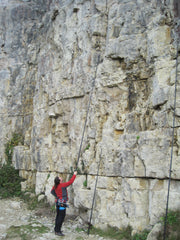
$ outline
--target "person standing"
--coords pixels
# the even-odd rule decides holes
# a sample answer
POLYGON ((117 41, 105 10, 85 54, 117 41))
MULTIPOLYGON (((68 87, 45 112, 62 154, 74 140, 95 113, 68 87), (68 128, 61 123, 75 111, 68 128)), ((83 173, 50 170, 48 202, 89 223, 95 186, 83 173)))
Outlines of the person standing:
POLYGON ((63 182, 62 178, 57 176, 54 180, 54 185, 51 190, 51 194, 55 197, 56 207, 57 215, 56 213, 55 225, 54 232, 55 230, 55 235, 61 236, 65 236, 64 235, 61 230, 62 225, 64 221, 66 214, 66 209, 67 205, 68 197, 67 187, 71 185, 74 181, 76 177, 77 173, 77 171, 75 171, 71 179, 67 182, 63 182))

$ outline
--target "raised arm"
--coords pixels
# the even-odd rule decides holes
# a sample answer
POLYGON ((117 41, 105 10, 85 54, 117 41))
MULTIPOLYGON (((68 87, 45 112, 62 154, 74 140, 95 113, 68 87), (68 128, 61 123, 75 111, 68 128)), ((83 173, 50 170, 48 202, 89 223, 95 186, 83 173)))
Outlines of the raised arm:
POLYGON ((72 177, 68 182, 62 183, 61 182, 61 187, 67 187, 73 183, 76 177, 77 173, 77 171, 75 171, 72 177))

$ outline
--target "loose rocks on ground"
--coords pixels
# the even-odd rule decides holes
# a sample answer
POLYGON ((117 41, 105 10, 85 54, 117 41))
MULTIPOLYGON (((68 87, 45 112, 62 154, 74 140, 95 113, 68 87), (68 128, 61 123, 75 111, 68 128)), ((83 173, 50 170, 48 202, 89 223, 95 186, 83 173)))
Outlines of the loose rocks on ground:
MULTIPOLYGON (((52 240, 59 239, 59 237, 54 235, 54 227, 55 213, 47 214, 49 209, 32 210, 28 210, 27 206, 24 202, 19 199, 0 199, 0 207, 1 211, 0 222, 0 240, 20 240, 24 239, 29 240, 47 240, 51 239, 52 240)), ((70 240, 74 239, 75 240, 84 240, 88 239, 97 240, 101 240, 105 238, 93 235, 88 235, 84 232, 80 230, 78 217, 72 218, 67 216, 63 228, 63 232, 66 236, 62 239, 70 240)))

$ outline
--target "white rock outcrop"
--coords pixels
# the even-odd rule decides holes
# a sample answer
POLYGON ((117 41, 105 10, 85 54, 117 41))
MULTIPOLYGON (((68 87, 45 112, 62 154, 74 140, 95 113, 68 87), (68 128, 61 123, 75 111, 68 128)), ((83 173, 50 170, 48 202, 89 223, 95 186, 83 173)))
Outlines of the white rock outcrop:
MULTIPOLYGON (((23 145, 14 147, 13 158, 13 165, 20 170, 20 175, 27 179, 22 185, 23 190, 35 186, 36 194, 45 194, 49 202, 55 201, 50 193, 56 175, 61 174, 66 182, 76 164, 85 122, 87 115, 87 122, 78 166, 82 174, 78 176, 73 185, 69 190, 71 206, 74 206, 73 211, 89 218, 99 161, 101 161, 92 222, 98 226, 109 225, 121 228, 130 224, 137 231, 154 225, 165 212, 172 144, 173 123, 176 70, 176 51, 178 35, 175 28, 179 23, 179 14, 174 6, 175 0, 169 1, 125 0, 121 1, 113 0, 102 0, 46 1, 42 0, 28 1, 0 1, 0 76, 1 80, 0 91, 0 138, 1 142, 0 149, 2 163, 5 162, 5 144, 11 139, 13 132, 21 133, 25 139, 23 145), (92 96, 88 112, 88 106, 91 93, 92 96), (87 187, 83 183, 87 180, 87 187)), ((180 65, 178 56, 177 73, 177 97, 175 113, 172 177, 169 208, 174 209, 180 208, 180 166, 179 157, 180 135, 180 65)))

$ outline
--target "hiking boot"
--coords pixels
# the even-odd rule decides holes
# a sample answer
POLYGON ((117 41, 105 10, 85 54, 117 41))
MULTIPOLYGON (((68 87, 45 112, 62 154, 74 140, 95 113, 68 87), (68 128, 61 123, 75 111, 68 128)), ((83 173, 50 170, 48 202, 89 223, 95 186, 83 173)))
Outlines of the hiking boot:
POLYGON ((61 232, 55 232, 55 235, 62 236, 66 236, 61 232))
POLYGON ((59 236, 65 236, 61 230, 60 234, 62 234, 59 236))

